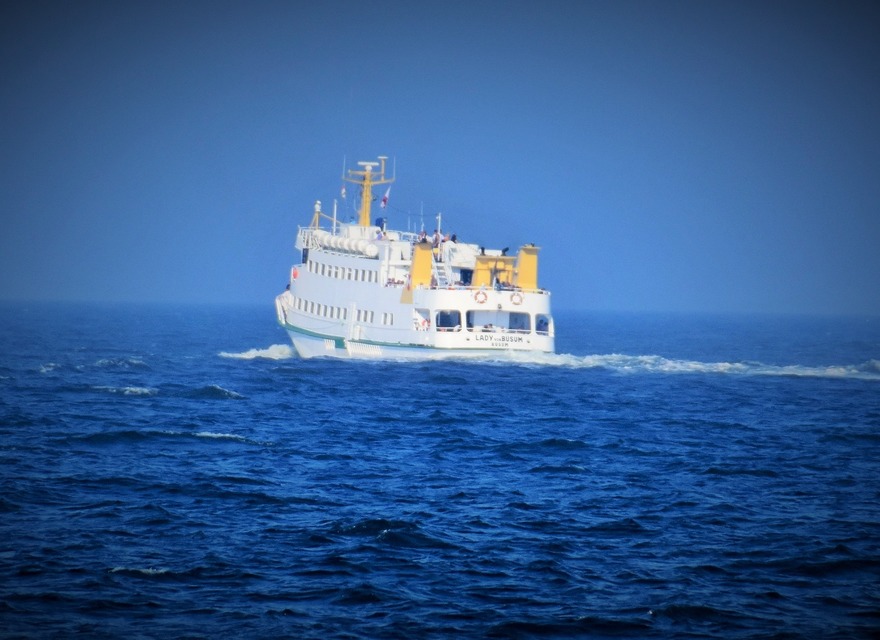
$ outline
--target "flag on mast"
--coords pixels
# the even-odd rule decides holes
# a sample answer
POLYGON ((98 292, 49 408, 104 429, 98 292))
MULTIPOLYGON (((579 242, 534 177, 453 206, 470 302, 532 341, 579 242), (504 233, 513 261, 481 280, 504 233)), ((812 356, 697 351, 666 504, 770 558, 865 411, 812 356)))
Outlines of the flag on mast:
POLYGON ((346 189, 344 183, 341 187, 341 197, 342 199, 346 199, 346 189))
POLYGON ((382 208, 386 208, 390 194, 390 185, 386 191, 386 192, 381 201, 381 206, 382 208))

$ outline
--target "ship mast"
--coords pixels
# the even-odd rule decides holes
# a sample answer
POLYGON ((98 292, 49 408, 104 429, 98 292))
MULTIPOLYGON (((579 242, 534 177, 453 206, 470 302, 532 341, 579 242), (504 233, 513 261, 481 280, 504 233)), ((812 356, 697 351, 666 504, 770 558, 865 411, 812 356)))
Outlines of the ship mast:
POLYGON ((362 197, 358 224, 362 227, 371 227, 371 215, 372 189, 373 185, 390 184, 395 180, 395 176, 385 178, 385 167, 387 156, 378 156, 379 162, 367 162, 363 161, 357 162, 361 169, 349 169, 347 176, 343 176, 342 180, 362 186, 362 197), (379 171, 374 170, 378 165, 379 171))

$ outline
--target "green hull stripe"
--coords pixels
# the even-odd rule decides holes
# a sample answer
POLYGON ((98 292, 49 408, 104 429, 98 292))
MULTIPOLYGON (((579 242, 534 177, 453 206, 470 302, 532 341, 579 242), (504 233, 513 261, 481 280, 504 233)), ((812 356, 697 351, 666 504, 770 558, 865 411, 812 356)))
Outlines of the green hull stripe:
MULTIPOLYGON (((482 346, 466 347, 439 347, 430 345, 426 345, 406 343, 392 343, 368 340, 350 340, 351 344, 359 344, 393 348, 421 349, 443 351, 496 351, 500 352, 509 351, 519 351, 519 349, 499 348, 494 348, 482 346)), ((279 322, 280 326, 289 331, 313 338, 333 341, 336 349, 345 349, 346 340, 341 337, 319 333, 293 326, 286 323, 279 322)), ((535 349, 524 349, 521 351, 539 351, 535 349)))

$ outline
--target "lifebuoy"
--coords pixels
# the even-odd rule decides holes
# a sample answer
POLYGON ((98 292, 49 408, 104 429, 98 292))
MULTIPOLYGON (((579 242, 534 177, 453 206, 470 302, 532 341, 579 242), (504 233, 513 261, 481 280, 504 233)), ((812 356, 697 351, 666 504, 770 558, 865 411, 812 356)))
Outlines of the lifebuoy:
POLYGON ((521 294, 517 292, 516 292, 512 294, 510 299, 513 305, 521 305, 523 301, 523 298, 521 294))
POLYGON ((291 272, 292 280, 296 280, 298 277, 298 268, 294 266, 291 272))
POLYGON ((480 290, 482 291, 477 291, 474 296, 475 301, 479 304, 484 304, 487 300, 487 295, 484 291, 480 290))

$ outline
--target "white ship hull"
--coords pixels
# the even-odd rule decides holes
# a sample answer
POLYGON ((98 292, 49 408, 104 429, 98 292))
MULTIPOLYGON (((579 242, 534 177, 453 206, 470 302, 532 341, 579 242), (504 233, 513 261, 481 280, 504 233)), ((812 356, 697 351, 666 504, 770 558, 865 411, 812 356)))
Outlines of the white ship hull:
POLYGON ((368 359, 407 360, 472 359, 486 360, 505 358, 514 354, 531 353, 522 351, 478 348, 467 349, 419 347, 409 347, 397 345, 377 344, 356 341, 325 339, 302 335, 293 330, 288 330, 295 350, 298 356, 304 358, 327 357, 350 359, 368 359))
MULTIPOLYGON (((459 311, 459 316, 473 319, 469 326, 436 327, 434 323, 420 323, 420 328, 380 327, 339 319, 315 318, 296 310, 296 298, 288 291, 275 298, 279 324, 287 331, 298 356, 305 358, 320 357, 421 360, 451 358, 500 358, 507 354, 554 353, 554 339, 548 329, 501 327, 501 317, 509 325, 510 314, 541 316, 549 311, 546 300, 530 313, 523 301, 511 312, 510 292, 483 292, 487 300, 482 305, 494 304, 493 308, 485 309, 474 300, 475 291, 464 291, 415 292, 416 305, 379 306, 381 313, 391 316, 400 315, 411 319, 414 308, 429 309, 427 298, 436 298, 433 317, 438 309, 459 311)), ((375 312, 371 315, 366 306, 361 313, 361 317, 375 317, 375 312)), ((549 297, 545 292, 537 295, 549 297)))

